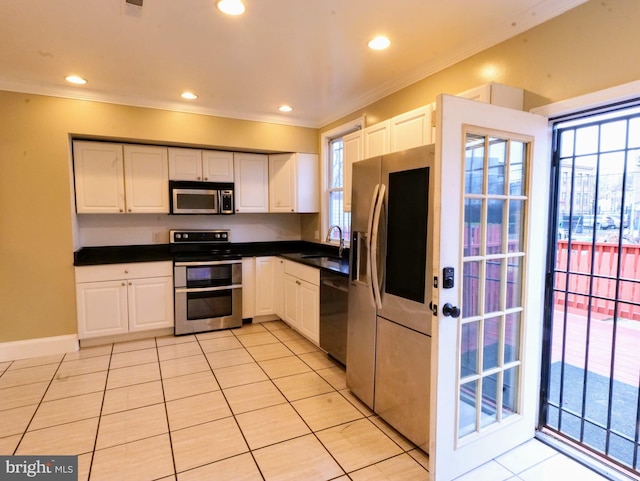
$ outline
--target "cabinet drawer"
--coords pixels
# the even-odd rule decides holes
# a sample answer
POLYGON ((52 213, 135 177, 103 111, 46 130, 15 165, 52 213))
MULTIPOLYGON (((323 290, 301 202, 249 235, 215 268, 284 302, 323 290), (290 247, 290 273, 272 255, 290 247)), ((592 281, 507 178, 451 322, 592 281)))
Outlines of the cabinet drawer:
POLYGON ((144 262, 117 264, 82 266, 75 267, 76 283, 92 282, 125 279, 145 278, 154 277, 173 276, 173 266, 171 261, 161 261, 159 262, 144 262))
POLYGON ((284 263, 284 269, 285 273, 315 285, 319 285, 319 269, 301 264, 296 262, 285 260, 284 263))

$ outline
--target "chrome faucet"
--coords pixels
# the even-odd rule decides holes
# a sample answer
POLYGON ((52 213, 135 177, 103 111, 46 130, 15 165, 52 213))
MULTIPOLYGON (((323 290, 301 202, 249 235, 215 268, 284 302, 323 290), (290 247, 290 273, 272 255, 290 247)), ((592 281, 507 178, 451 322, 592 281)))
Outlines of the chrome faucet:
POLYGON ((338 229, 340 238, 339 251, 338 255, 341 257, 344 249, 344 239, 342 231, 342 228, 338 225, 333 225, 329 227, 326 238, 326 242, 330 242, 332 230, 336 228, 338 229))

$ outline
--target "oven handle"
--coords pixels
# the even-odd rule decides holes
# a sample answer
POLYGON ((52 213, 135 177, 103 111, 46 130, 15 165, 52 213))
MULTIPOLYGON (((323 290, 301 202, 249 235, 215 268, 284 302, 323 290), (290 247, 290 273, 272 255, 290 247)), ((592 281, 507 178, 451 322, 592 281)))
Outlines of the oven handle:
POLYGON ((199 261, 179 262, 175 262, 175 267, 180 267, 187 266, 185 267, 196 266, 220 265, 235 264, 241 264, 242 260, 222 260, 220 261, 199 261))
POLYGON ((233 285, 228 285, 216 287, 198 288, 176 288, 174 293, 186 293, 203 292, 224 291, 222 290, 237 289, 242 288, 242 284, 231 284, 233 285))

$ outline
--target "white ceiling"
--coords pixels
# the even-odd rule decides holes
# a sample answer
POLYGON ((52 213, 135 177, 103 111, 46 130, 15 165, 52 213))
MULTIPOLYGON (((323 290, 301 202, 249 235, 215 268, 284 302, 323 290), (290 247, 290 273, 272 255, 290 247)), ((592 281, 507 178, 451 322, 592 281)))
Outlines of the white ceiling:
POLYGON ((526 30, 586 1, 576 0, 245 0, 246 14, 231 18, 218 11, 213 0, 145 0, 142 9, 125 4, 125 0, 0 0, 0 89, 103 101, 313 127, 326 124, 448 66, 526 30), (376 34, 386 34, 393 42, 386 51, 371 51, 366 44, 376 34), (73 87, 63 78, 72 73, 89 79, 85 86, 73 87), (200 96, 195 102, 182 100, 179 94, 190 89, 200 96), (290 114, 279 114, 277 106, 286 103, 295 107, 290 114))

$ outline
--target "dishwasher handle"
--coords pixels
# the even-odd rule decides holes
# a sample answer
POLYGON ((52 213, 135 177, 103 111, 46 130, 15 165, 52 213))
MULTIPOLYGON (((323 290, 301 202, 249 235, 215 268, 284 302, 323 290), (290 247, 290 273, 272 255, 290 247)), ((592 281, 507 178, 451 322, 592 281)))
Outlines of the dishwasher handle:
POLYGON ((342 283, 330 280, 322 280, 321 284, 324 286, 342 291, 348 293, 348 282, 346 279, 344 283, 342 283))

